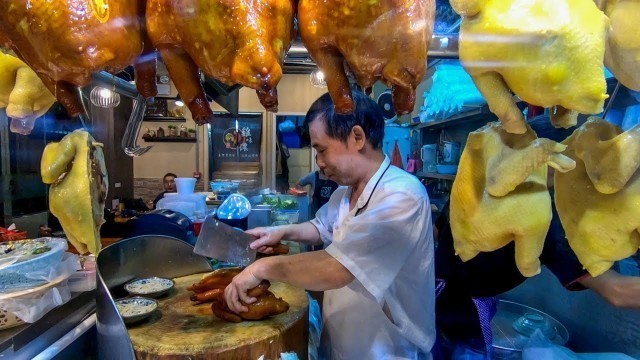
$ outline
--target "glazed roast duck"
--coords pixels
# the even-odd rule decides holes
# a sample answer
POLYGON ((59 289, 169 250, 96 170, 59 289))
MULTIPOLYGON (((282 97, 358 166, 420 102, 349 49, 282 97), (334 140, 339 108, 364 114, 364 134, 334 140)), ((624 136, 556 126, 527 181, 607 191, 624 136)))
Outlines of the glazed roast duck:
POLYGON ((199 282, 186 289, 196 293, 190 299, 197 304, 212 302, 212 313, 221 320, 238 323, 244 320, 259 320, 286 312, 289 308, 289 304, 282 299, 277 297, 269 290, 270 284, 268 281, 263 281, 256 287, 247 292, 248 296, 257 298, 257 301, 251 304, 242 304, 248 308, 248 311, 237 314, 231 311, 226 304, 224 296, 224 290, 231 282, 234 277, 241 272, 241 268, 222 268, 214 271, 206 276, 199 282))
POLYGON ((92 73, 104 70, 113 73, 118 73, 131 64, 135 64, 137 89, 146 99, 156 95, 155 74, 155 57, 140 56, 144 51, 150 54, 153 50, 149 41, 145 41, 145 35, 143 30, 144 0, 0 0, 0 45, 12 49, 29 67, 35 71, 49 90, 67 110, 72 117, 83 114, 84 110, 76 88, 90 84, 92 80, 92 73))
POLYGON ((176 1, 168 0, 148 0, 146 13, 147 29, 154 45, 159 51, 181 97, 189 108, 195 121, 199 124, 207 123, 213 115, 201 85, 198 69, 228 85, 240 84, 256 90, 261 103, 269 111, 276 112, 278 106, 276 87, 282 76, 282 65, 285 53, 289 48, 294 35, 294 0, 233 0, 229 1, 193 0, 176 1))

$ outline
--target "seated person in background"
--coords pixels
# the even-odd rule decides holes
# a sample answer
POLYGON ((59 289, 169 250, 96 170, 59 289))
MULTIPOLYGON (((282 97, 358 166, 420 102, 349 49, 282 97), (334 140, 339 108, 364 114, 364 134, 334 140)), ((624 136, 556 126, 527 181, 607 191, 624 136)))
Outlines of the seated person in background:
POLYGON ((154 199, 153 204, 153 209, 156 209, 157 203, 163 198, 166 193, 172 193, 176 192, 176 187, 175 180, 178 176, 173 173, 168 173, 164 175, 163 179, 163 183, 164 191, 161 193, 154 199))
POLYGON ((311 195, 311 211, 310 215, 315 215, 319 208, 328 202, 333 192, 338 188, 338 184, 336 182, 329 179, 320 171, 313 171, 302 178, 295 184, 296 188, 302 188, 305 186, 310 185, 311 187, 310 191, 311 195))
MULTIPOLYGON (((494 252, 484 252, 464 263, 455 253, 449 215, 449 204, 447 204, 435 224, 437 244, 435 253, 436 283, 436 318, 438 338, 434 353, 436 360, 445 359, 490 359, 492 335, 489 321, 495 313, 497 302, 497 296, 518 286, 526 280, 516 267, 514 254, 515 250, 514 241, 494 252)), ((612 270, 594 278, 588 275, 569 246, 556 209, 553 194, 553 169, 549 168, 549 190, 551 194, 553 215, 540 260, 558 279, 566 289, 573 291, 590 288, 614 306, 640 309, 640 278, 631 276, 623 276, 612 270)), ((531 120, 530 125, 539 136, 560 142, 572 133, 575 128, 567 129, 556 129, 552 127, 548 116, 541 116, 531 120)))

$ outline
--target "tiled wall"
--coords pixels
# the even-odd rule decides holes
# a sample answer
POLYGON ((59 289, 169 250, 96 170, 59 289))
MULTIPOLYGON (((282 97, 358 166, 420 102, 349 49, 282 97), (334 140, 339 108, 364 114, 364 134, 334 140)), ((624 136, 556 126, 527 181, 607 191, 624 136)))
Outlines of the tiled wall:
MULTIPOLYGON (((146 202, 154 200, 157 195, 163 191, 162 178, 134 178, 134 198, 142 198, 146 202)), ((202 179, 198 179, 195 190, 197 192, 205 191, 204 188, 204 182, 202 179)))

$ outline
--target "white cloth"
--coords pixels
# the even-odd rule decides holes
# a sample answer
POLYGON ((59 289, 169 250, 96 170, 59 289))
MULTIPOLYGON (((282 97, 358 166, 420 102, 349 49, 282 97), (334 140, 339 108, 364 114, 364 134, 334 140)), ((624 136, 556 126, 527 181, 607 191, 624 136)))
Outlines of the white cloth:
POLYGON ((431 359, 430 351, 435 340, 434 249, 430 205, 425 188, 414 176, 390 164, 386 156, 384 162, 368 183, 353 210, 349 211, 349 200, 351 188, 341 187, 336 190, 327 204, 322 207, 311 222, 317 227, 328 252, 350 271, 356 278, 352 283, 340 289, 325 291, 323 309, 323 329, 320 352, 320 359, 431 359), (360 207, 360 214, 355 216, 360 207))

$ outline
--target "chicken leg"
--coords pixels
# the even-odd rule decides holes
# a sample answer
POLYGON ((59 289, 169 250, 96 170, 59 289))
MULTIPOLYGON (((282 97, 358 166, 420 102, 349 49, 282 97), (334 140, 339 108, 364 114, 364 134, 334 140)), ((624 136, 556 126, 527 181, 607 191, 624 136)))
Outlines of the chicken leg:
POLYGON ((55 101, 55 98, 38 77, 36 73, 16 57, 0 51, 0 108, 6 108, 7 116, 11 118, 11 130, 19 133, 25 135, 29 134, 33 128, 36 119, 45 114, 55 101))

